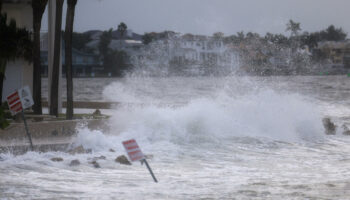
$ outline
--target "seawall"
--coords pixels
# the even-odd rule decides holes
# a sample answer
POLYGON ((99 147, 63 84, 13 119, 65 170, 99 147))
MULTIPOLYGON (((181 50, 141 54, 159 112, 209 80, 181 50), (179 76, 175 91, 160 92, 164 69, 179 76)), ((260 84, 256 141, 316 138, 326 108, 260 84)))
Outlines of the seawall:
MULTIPOLYGON (((108 131, 108 127, 106 124, 106 119, 88 119, 84 120, 70 120, 52 121, 32 122, 28 122, 28 128, 31 135, 35 150, 40 152, 53 151, 63 151, 67 149, 72 142, 73 137, 75 136, 77 132, 76 128, 81 124, 83 124, 92 130, 103 130, 104 132, 108 131)), ((13 122, 10 126, 3 130, 0 130, 0 153, 10 152, 14 154, 21 154, 29 150, 29 144, 27 136, 25 130, 24 123, 17 123, 13 122)))

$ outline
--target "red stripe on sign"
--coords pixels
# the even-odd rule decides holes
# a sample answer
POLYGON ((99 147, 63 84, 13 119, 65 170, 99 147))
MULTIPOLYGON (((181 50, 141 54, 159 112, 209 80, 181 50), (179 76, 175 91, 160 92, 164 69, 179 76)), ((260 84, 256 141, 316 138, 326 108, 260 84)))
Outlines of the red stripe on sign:
POLYGON ((21 102, 20 101, 18 102, 17 103, 10 106, 10 109, 13 110, 18 108, 16 107, 21 107, 21 102))
POLYGON ((10 109, 14 112, 20 112, 22 110, 22 106, 20 101, 10 107, 10 109))
POLYGON ((126 149, 128 150, 136 149, 140 148, 136 145, 134 146, 127 146, 126 149))
POLYGON ((19 94, 18 93, 17 91, 13 93, 7 97, 9 99, 19 94))
POLYGON ((132 158, 132 161, 140 160, 143 159, 143 156, 139 156, 139 157, 132 158))
POLYGON ((132 140, 124 141, 123 144, 126 145, 132 143, 136 143, 136 142, 133 138, 132 140))
POLYGON ((143 157, 143 154, 140 152, 136 153, 138 154, 131 155, 129 156, 133 159, 139 157, 143 157))
POLYGON ((138 153, 142 153, 141 152, 140 150, 138 150, 134 151, 128 152, 129 155, 133 155, 138 153))
POLYGON ((144 156, 135 140, 136 139, 130 139, 132 140, 128 140, 123 142, 122 143, 131 161, 135 161, 140 160, 144 158, 144 156))
POLYGON ((20 107, 16 110, 15 111, 15 112, 19 112, 22 111, 22 107, 20 107))
POLYGON ((144 156, 140 151, 138 154, 132 155, 130 157, 131 160, 134 161, 138 159, 142 159, 144 156))
POLYGON ((7 100, 9 104, 10 105, 14 103, 20 99, 18 94, 16 91, 15 93, 7 97, 7 100))
POLYGON ((15 103, 20 100, 19 97, 14 99, 12 99, 11 101, 7 101, 9 102, 9 105, 11 105, 15 103))

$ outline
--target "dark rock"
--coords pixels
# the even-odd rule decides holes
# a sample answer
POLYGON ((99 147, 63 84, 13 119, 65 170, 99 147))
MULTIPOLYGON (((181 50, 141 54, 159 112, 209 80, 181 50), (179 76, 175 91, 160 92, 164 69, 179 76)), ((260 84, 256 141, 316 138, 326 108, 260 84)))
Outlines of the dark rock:
POLYGON ((68 153, 72 154, 75 155, 73 154, 78 154, 91 153, 91 149, 86 149, 81 145, 79 146, 69 150, 68 153))
POLYGON ((80 161, 77 159, 73 160, 72 160, 69 165, 69 166, 73 167, 71 166, 76 166, 80 165, 80 161))
POLYGON ((115 150, 113 149, 109 149, 109 152, 115 152, 115 150))
POLYGON ((51 158, 51 161, 55 162, 59 162, 63 161, 63 158, 59 157, 53 157, 55 158, 51 158))
POLYGON ((343 123, 342 129, 343 127, 344 132, 343 130, 343 135, 350 135, 350 131, 348 127, 344 124, 343 123))
POLYGON ((323 120, 322 121, 325 129, 325 133, 328 135, 335 135, 336 133, 336 125, 332 122, 330 118, 323 118, 323 120))
POLYGON ((96 109, 93 113, 94 116, 101 116, 101 111, 98 109, 96 109))
POLYGON ((130 165, 131 165, 131 164, 127 158, 126 156, 122 155, 120 156, 119 156, 114 160, 117 162, 121 164, 130 165))
POLYGON ((98 162, 97 161, 93 161, 88 163, 92 164, 95 168, 101 168, 98 162))
POLYGON ((328 187, 335 187, 337 186, 331 183, 326 183, 328 184, 324 184, 328 187))

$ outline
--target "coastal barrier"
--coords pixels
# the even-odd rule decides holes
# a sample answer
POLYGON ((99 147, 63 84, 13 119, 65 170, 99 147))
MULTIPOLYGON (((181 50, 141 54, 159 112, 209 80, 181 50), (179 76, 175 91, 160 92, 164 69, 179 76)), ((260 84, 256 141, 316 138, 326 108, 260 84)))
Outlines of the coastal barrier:
MULTIPOLYGON (((83 120, 66 120, 52 121, 32 122, 28 122, 28 129, 32 136, 34 146, 34 150, 42 152, 51 151, 60 151, 66 149, 71 143, 72 139, 77 133, 77 126, 82 125, 87 126, 91 130, 102 130, 107 133, 108 127, 105 119, 85 119, 83 120)), ((24 124, 20 122, 13 122, 10 126, 3 130, 0 130, 0 152, 10 152, 16 154, 20 154, 25 152, 29 150, 29 146, 28 141, 26 137, 24 124)))
MULTIPOLYGON (((184 103, 170 103, 172 104, 164 103, 137 103, 117 102, 103 102, 93 101, 95 102, 89 101, 74 101, 73 104, 74 108, 94 109, 112 109, 121 106, 141 107, 152 105, 162 106, 167 107, 171 106, 172 107, 178 107, 184 105, 184 103)), ((47 108, 48 106, 48 102, 45 100, 42 101, 42 106, 47 108)), ((66 108, 67 104, 66 100, 62 102, 62 107, 65 108, 66 108)))

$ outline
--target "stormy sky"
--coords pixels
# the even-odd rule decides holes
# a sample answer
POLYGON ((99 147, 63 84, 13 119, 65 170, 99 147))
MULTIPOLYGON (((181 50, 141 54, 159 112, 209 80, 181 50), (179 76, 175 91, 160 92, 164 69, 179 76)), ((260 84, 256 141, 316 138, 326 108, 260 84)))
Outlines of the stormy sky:
MULTIPOLYGON (((79 0, 76 9, 75 31, 82 32, 88 30, 95 29, 106 30, 110 28, 116 29, 120 22, 125 22, 129 28, 138 33, 157 31, 172 30, 183 33, 190 33, 211 35, 212 33, 220 31, 228 35, 234 34, 239 31, 249 32, 247 31, 257 32, 261 34, 268 32, 286 34, 285 30, 286 24, 290 18, 301 23, 301 28, 306 31, 317 31, 323 29, 332 24, 338 27, 342 27, 346 32, 350 32, 350 0, 79 0)), ((43 30, 47 29, 47 16, 45 13, 43 23, 43 30)))

